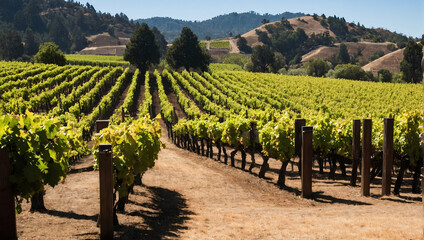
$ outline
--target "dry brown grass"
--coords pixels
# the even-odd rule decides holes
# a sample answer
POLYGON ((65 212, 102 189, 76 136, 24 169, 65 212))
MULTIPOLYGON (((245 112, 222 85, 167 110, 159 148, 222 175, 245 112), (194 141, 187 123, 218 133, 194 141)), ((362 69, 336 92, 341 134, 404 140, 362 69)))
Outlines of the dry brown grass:
MULTIPOLYGON (((345 44, 348 49, 349 55, 353 56, 357 56, 359 62, 364 62, 362 61, 368 62, 370 57, 377 51, 383 51, 385 55, 391 53, 387 48, 388 43, 383 43, 361 42, 347 42, 343 44, 345 44), (361 52, 360 57, 357 53, 361 52)), ((326 60, 330 60, 334 55, 338 53, 340 44, 338 43, 331 47, 324 46, 310 52, 302 56, 302 62, 305 62, 313 58, 321 58, 326 60)))
MULTIPOLYGON (((298 28, 302 28, 305 32, 307 35, 311 35, 312 33, 319 34, 317 33, 322 33, 326 31, 329 31, 331 36, 335 37, 335 34, 331 31, 330 30, 325 28, 321 25, 319 21, 314 20, 312 16, 304 16, 304 17, 288 19, 288 20, 294 29, 295 30, 298 28), (304 21, 299 21, 298 19, 302 20, 304 21)), ((273 22, 265 24, 242 35, 242 37, 246 38, 247 42, 248 45, 252 47, 263 44, 258 41, 258 35, 256 34, 256 30, 261 30, 259 31, 267 32, 265 26, 270 25, 272 25, 278 22, 278 21, 274 22, 273 22)))
POLYGON ((400 63, 403 59, 403 55, 404 49, 400 49, 396 51, 395 51, 384 56, 362 67, 366 71, 378 72, 381 69, 386 69, 394 73, 399 73, 400 71, 400 63))

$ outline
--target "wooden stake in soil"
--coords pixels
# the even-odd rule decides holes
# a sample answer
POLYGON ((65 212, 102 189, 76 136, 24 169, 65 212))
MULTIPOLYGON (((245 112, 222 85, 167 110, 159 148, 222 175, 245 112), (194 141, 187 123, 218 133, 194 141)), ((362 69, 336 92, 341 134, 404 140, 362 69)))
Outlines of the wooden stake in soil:
POLYGON ((313 127, 309 126, 303 126, 302 131, 301 160, 301 177, 302 189, 301 196, 304 198, 310 198, 312 195, 312 173, 313 147, 312 143, 313 131, 313 127))
POLYGON ((370 119, 364 119, 363 122, 363 130, 362 139, 363 137, 362 146, 362 152, 361 181, 361 191, 363 196, 369 196, 370 194, 370 169, 371 147, 371 142, 372 124, 372 120, 370 119))
POLYGON ((361 120, 357 119, 353 119, 353 132, 352 151, 352 174, 350 184, 352 186, 356 186, 357 174, 359 160, 360 154, 360 142, 361 120))
POLYGON ((250 123, 251 127, 250 133, 251 147, 250 151, 251 157, 251 164, 249 168, 249 172, 251 172, 254 167, 256 167, 255 156, 255 146, 256 138, 257 126, 257 122, 255 121, 253 121, 250 123))
POLYGON ((393 137, 394 119, 392 118, 385 118, 384 121, 384 129, 383 152, 383 162, 382 185, 382 195, 390 195, 391 191, 391 173, 393 165, 393 137))
POLYGON ((97 120, 96 123, 96 131, 97 133, 101 131, 102 129, 107 128, 109 124, 109 120, 97 120))
POLYGON ((14 197, 11 184, 9 180, 9 177, 12 171, 12 167, 11 162, 9 158, 9 148, 2 148, 0 151, 0 239, 17 239, 17 233, 16 222, 14 197))
POLYGON ((111 144, 99 144, 99 167, 100 189, 100 239, 104 240, 107 239, 113 239, 113 176, 112 153, 112 148, 111 144))
POLYGON ((121 108, 121 121, 124 122, 125 122, 125 109, 123 108, 121 108))
POLYGON ((302 137, 302 127, 306 125, 306 120, 304 119, 295 119, 295 156, 293 157, 298 157, 299 161, 298 167, 299 171, 299 175, 301 175, 301 155, 302 137))

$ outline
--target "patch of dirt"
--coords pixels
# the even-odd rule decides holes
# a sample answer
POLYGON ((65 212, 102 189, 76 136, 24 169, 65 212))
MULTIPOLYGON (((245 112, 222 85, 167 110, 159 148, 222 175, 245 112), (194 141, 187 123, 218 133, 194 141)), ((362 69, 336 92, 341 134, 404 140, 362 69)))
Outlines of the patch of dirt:
MULTIPOLYGON (((387 48, 388 43, 383 43, 361 42, 345 42, 344 44, 346 45, 350 56, 357 56, 359 62, 369 62, 369 58, 378 51, 383 51, 385 55, 391 53, 387 48)), ((338 53, 339 49, 340 43, 338 43, 331 47, 323 46, 306 54, 302 56, 302 62, 306 62, 314 58, 321 58, 326 60, 330 60, 334 55, 338 53)))
POLYGON ((105 32, 104 33, 88 36, 87 39, 89 42, 89 46, 87 47, 96 47, 109 46, 120 45, 119 41, 120 40, 116 38, 111 36, 109 33, 105 32))
MULTIPOLYGON (((317 33, 322 33, 326 31, 329 31, 330 35, 331 36, 335 37, 335 34, 330 30, 322 26, 319 21, 313 19, 313 17, 311 16, 303 16, 305 17, 287 19, 295 30, 298 28, 302 28, 309 37, 312 33, 319 34, 317 33)), ((253 47, 257 45, 262 45, 262 44, 258 39, 258 35, 256 34, 256 30, 261 30, 259 31, 267 32, 266 27, 268 25, 273 25, 278 22, 281 22, 279 21, 275 21, 277 22, 273 22, 265 24, 242 35, 242 37, 246 38, 247 42, 249 46, 253 47)), ((318 17, 320 21, 321 17, 318 17)), ((270 35, 269 32, 268 35, 270 35)))
POLYGON ((79 52, 78 53, 78 54, 89 55, 108 55, 119 56, 123 56, 126 48, 126 45, 121 45, 117 46, 111 46, 93 47, 89 47, 85 48, 79 52))
POLYGON ((403 54, 405 49, 399 49, 380 58, 374 61, 367 64, 367 65, 363 66, 364 71, 372 71, 373 73, 377 73, 378 71, 382 69, 386 69, 393 73, 399 73, 400 71, 400 63, 403 59, 404 58, 403 54))
POLYGON ((230 54, 230 50, 229 49, 217 48, 210 47, 210 49, 208 50, 211 55, 212 58, 218 61, 220 61, 223 56, 228 54, 229 52, 230 54))
POLYGON ((230 46, 230 52, 228 53, 239 54, 240 54, 240 51, 237 45, 237 40, 232 38, 232 39, 229 40, 230 46))

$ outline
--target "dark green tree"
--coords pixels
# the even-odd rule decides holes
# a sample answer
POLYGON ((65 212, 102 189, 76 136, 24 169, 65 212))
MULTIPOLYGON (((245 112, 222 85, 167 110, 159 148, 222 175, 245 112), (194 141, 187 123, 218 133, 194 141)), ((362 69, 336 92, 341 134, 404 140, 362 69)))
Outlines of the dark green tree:
POLYGON ((79 51, 83 49, 88 46, 88 42, 86 38, 82 32, 78 29, 76 29, 72 34, 72 40, 71 51, 79 51))
POLYGON ((22 0, 1 0, 0 3, 0 15, 3 21, 12 22, 17 11, 18 12, 23 7, 23 3, 22 0))
POLYGON ((325 76, 330 69, 329 63, 320 58, 316 58, 308 61, 305 65, 305 66, 307 70, 307 74, 310 76, 320 77, 325 76))
POLYGON ((41 32, 45 30, 45 25, 40 15, 40 14, 42 10, 41 5, 41 1, 37 0, 30 0, 24 9, 15 14, 14 19, 14 25, 17 29, 21 30, 25 30, 26 28, 30 28, 34 31, 37 32, 41 32))
POLYGON ((262 19, 261 23, 264 24, 266 24, 270 22, 270 20, 268 19, 262 19))
POLYGON ((335 78, 340 78, 354 80, 362 80, 366 81, 371 79, 369 77, 367 74, 360 66, 351 64, 341 64, 336 66, 334 70, 335 72, 335 78))
POLYGON ((240 51, 244 52, 245 53, 250 53, 252 52, 252 48, 251 47, 247 45, 247 41, 243 36, 242 38, 239 34, 236 38, 237 38, 237 45, 240 51))
POLYGON ((177 69, 183 67, 188 70, 193 69, 198 69, 202 71, 206 71, 212 59, 206 49, 202 49, 199 43, 197 36, 192 32, 190 28, 184 27, 179 38, 177 38, 173 41, 172 45, 168 50, 166 56, 166 60, 172 68, 177 69))
POLYGON ((40 45, 35 36, 33 32, 30 28, 27 28, 24 36, 25 48, 25 52, 26 54, 31 56, 36 54, 39 48, 39 44, 40 45))
POLYGON ((274 63, 273 63, 271 71, 274 73, 276 73, 281 69, 286 66, 286 60, 282 53, 276 52, 274 52, 274 63))
POLYGON ((389 70, 385 69, 380 69, 378 72, 378 79, 382 82, 392 82, 393 76, 391 72, 389 70))
POLYGON ((252 67, 253 67, 252 71, 257 72, 271 72, 275 62, 274 52, 272 50, 268 45, 258 45, 253 48, 253 51, 251 56, 251 60, 253 65, 252 67))
POLYGON ((167 42, 165 39, 164 35, 159 31, 157 27, 153 27, 152 30, 155 36, 155 41, 157 45, 159 48, 160 57, 161 59, 165 57, 167 48, 167 42))
POLYGON ((340 46, 339 51, 337 55, 337 60, 339 64, 346 64, 350 63, 350 58, 347 47, 346 45, 342 43, 340 46))
POLYGON ((23 55, 24 53, 24 47, 22 43, 22 39, 18 32, 17 32, 13 30, 8 32, 4 35, 4 36, 0 38, 0 48, 2 59, 7 60, 13 60, 17 59, 23 55))
POLYGON ((55 43, 51 42, 47 42, 40 46, 38 53, 35 55, 34 60, 36 63, 55 64, 62 66, 66 64, 66 59, 63 53, 55 43))
POLYGON ((401 62, 400 65, 400 69, 403 74, 403 80, 406 82, 413 83, 417 83, 421 82, 423 77, 422 75, 421 62, 423 55, 422 49, 423 47, 421 44, 417 43, 413 40, 409 40, 406 46, 404 53, 404 58, 401 62))
POLYGON ((133 35, 131 36, 130 41, 127 45, 124 55, 124 59, 139 68, 141 72, 147 71, 151 64, 158 64, 160 59, 160 55, 158 46, 155 41, 155 35, 146 23, 143 23, 140 27, 136 29, 133 35))
POLYGON ((65 20, 63 16, 57 15, 56 16, 49 26, 49 36, 51 41, 58 45, 61 50, 67 52, 69 51, 72 44, 72 42, 70 38, 69 32, 65 25, 65 20))

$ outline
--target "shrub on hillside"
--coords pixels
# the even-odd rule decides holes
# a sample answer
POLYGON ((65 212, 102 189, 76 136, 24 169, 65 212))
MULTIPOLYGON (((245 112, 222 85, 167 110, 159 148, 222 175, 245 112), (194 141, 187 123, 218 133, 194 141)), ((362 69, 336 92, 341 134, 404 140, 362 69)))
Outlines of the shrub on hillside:
POLYGON ((339 78, 354 80, 362 80, 367 81, 372 80, 369 76, 360 66, 351 64, 339 64, 341 65, 337 65, 334 71, 329 71, 326 77, 339 78))
POLYGON ((65 65, 66 63, 66 59, 63 53, 55 43, 51 42, 47 42, 40 46, 38 53, 35 55, 34 60, 36 63, 55 64, 61 66, 65 65))

